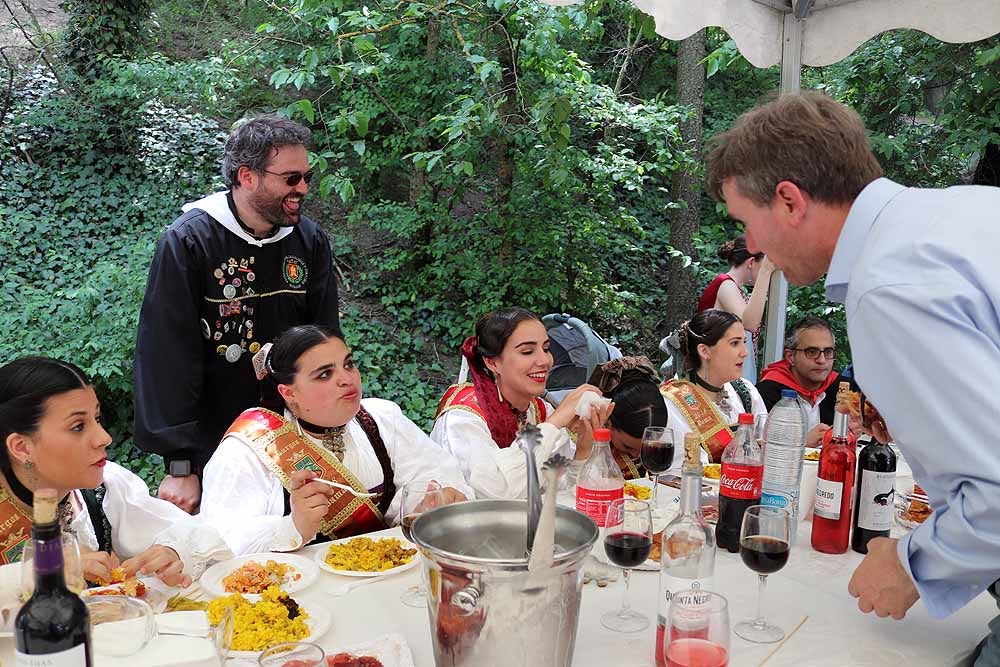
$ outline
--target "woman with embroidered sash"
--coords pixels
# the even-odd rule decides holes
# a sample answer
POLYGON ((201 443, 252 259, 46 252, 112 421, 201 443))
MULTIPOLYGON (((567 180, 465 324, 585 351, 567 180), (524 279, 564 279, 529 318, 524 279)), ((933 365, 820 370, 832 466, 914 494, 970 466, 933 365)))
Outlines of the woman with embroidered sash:
POLYGON ((691 431, 699 432, 702 440, 703 460, 718 463, 725 447, 732 439, 739 413, 766 414, 766 408, 756 388, 741 378, 743 366, 748 354, 745 342, 745 332, 739 317, 731 313, 716 309, 708 309, 700 312, 679 328, 679 340, 687 367, 685 377, 667 381, 661 386, 668 412, 668 426, 677 432, 678 438, 691 431))
POLYGON ((541 398, 546 389, 546 381, 554 361, 549 349, 549 338, 544 325, 537 315, 523 308, 512 307, 485 314, 476 323, 475 334, 464 341, 462 351, 472 377, 472 383, 459 383, 448 388, 438 406, 431 438, 452 453, 459 461, 466 479, 480 498, 525 498, 527 486, 525 453, 510 445, 524 424, 542 425, 544 439, 535 456, 540 465, 556 449, 573 450, 566 428, 577 432, 574 458, 581 463, 590 455, 593 426, 604 425, 614 406, 591 407, 589 419, 578 419, 575 409, 585 393, 601 393, 595 386, 584 384, 568 394, 556 409, 541 398))
POLYGON ((435 479, 445 488, 448 503, 473 497, 455 460, 432 441, 391 401, 362 397, 362 378, 341 331, 327 326, 307 325, 292 327, 255 355, 254 363, 261 381, 262 406, 244 411, 230 427, 204 471, 203 515, 219 528, 236 554, 270 551, 291 551, 306 544, 381 530, 399 521, 399 490, 410 481, 435 479), (369 499, 312 480, 317 477, 349 486, 359 492, 377 494, 369 499))
MULTIPOLYGON (((667 410, 659 387, 660 381, 659 374, 646 356, 631 356, 612 360, 598 366, 590 376, 590 384, 600 389, 603 395, 614 403, 615 408, 610 417, 611 445, 612 453, 626 480, 646 478, 647 473, 640 460, 643 433, 648 426, 665 427, 668 421, 667 410)), ((675 464, 679 471, 680 460, 675 464)))
MULTIPOLYGON (((0 564, 18 563, 31 529, 33 490, 44 487, 57 489, 62 500, 58 508, 63 531, 75 534, 80 547, 85 578, 92 582, 111 579, 111 569, 120 566, 129 574, 154 574, 167 585, 189 585, 208 562, 232 557, 221 537, 207 525, 167 502, 150 496, 147 486, 138 476, 106 459, 106 450, 112 440, 101 424, 99 403, 95 391, 82 371, 71 363, 38 356, 20 358, 0 367, 0 499, 0 564)), ((4 570, 3 581, 10 581, 11 571, 4 570)))

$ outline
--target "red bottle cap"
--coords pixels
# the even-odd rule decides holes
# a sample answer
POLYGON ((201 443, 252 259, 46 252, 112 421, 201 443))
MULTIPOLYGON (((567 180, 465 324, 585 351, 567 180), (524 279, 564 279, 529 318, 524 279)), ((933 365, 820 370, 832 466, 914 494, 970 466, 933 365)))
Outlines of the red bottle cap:
POLYGON ((752 425, 754 422, 754 415, 747 413, 741 413, 738 417, 738 424, 740 425, 747 424, 752 425))
POLYGON ((603 428, 599 428, 593 430, 593 440, 599 441, 610 442, 611 435, 609 429, 603 428))

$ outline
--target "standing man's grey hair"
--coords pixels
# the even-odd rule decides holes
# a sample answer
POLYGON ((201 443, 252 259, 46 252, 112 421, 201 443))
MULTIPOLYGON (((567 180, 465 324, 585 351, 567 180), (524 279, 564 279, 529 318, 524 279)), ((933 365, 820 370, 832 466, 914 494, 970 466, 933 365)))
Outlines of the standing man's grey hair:
POLYGON ((257 172, 266 169, 276 148, 288 145, 308 145, 311 139, 311 131, 300 124, 275 114, 264 114, 248 120, 235 129, 230 135, 225 146, 222 162, 222 174, 227 185, 231 188, 239 187, 238 170, 244 165, 257 172))
POLYGON ((785 349, 794 349, 798 348, 801 332, 813 328, 823 329, 829 332, 832 338, 836 338, 834 332, 830 324, 825 320, 821 318, 813 316, 806 316, 795 323, 790 330, 789 334, 786 338, 784 345, 785 349))

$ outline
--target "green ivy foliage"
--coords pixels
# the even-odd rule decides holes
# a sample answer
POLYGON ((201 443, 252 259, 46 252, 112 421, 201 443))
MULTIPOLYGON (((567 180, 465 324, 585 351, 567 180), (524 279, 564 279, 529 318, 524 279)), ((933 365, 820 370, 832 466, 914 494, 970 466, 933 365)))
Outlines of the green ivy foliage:
POLYGON ((135 335, 149 263, 159 232, 178 214, 181 204, 212 189, 223 135, 214 121, 151 101, 141 106, 137 116, 127 124, 135 130, 136 150, 132 155, 107 150, 116 145, 122 128, 98 112, 107 100, 67 96, 44 70, 35 69, 22 80, 16 92, 11 122, 0 130, 0 255, 3 259, 0 281, 0 330, 17 333, 6 338, 0 363, 25 354, 42 354, 75 362, 94 380, 101 401, 104 420, 115 441, 110 454, 154 484, 163 470, 158 457, 143 455, 132 446, 132 364, 135 335))

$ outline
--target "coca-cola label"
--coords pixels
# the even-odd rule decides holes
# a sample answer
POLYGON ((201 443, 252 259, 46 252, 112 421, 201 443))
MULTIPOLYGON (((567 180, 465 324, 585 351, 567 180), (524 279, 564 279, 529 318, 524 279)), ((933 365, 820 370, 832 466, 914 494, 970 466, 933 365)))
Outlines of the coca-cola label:
POLYGON ((609 505, 614 500, 623 498, 623 487, 607 490, 590 489, 577 485, 576 500, 576 509, 591 518, 601 528, 605 527, 609 505))
POLYGON ((744 500, 755 500, 761 497, 763 474, 763 465, 755 466, 723 463, 721 468, 720 489, 720 494, 729 498, 744 500))

